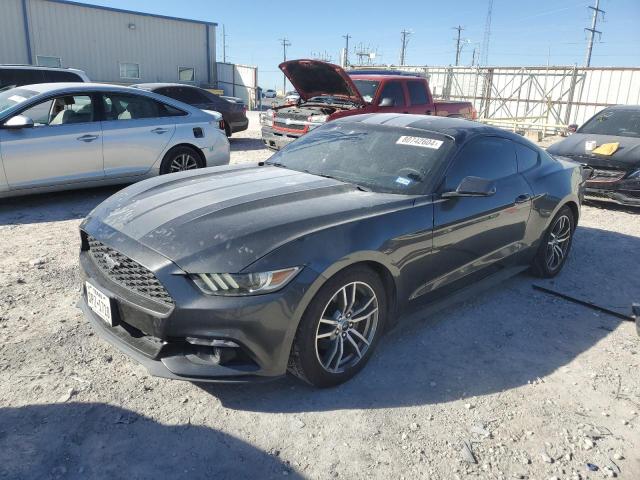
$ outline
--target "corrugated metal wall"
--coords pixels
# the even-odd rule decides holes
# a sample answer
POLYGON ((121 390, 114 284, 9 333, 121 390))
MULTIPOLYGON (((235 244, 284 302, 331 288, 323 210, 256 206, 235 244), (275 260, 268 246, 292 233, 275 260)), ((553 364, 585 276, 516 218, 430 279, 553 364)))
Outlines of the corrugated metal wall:
POLYGON ((256 101, 255 95, 257 84, 257 68, 250 66, 225 63, 217 63, 218 81, 218 87, 223 90, 226 95, 242 98, 245 104, 253 108, 256 101))
POLYGON ((22 0, 1 0, 0 11, 0 63, 12 63, 25 64, 29 63, 22 11, 22 0))
MULTIPOLYGON (((62 66, 84 69, 92 80, 103 82, 132 83, 141 82, 178 82, 178 66, 195 68, 197 85, 209 83, 208 65, 211 69, 211 83, 215 83, 215 27, 201 23, 162 18, 132 13, 126 13, 43 0, 26 0, 34 64, 38 55, 61 57, 62 66), (128 80, 120 78, 119 62, 129 62, 140 64, 140 80, 128 80), (210 49, 207 53, 207 29, 209 34, 210 49)), ((2 37, 0 44, 0 63, 18 62, 28 63, 25 55, 13 61, 16 52, 25 52, 25 39, 21 6, 21 0, 2 0, 2 14, 0 18, 2 37)))
POLYGON ((582 124, 593 115, 607 106, 618 104, 640 104, 640 68, 589 68, 567 67, 447 67, 391 66, 386 68, 418 73, 427 77, 436 98, 473 102, 482 120, 500 125, 556 131, 571 123, 582 124))

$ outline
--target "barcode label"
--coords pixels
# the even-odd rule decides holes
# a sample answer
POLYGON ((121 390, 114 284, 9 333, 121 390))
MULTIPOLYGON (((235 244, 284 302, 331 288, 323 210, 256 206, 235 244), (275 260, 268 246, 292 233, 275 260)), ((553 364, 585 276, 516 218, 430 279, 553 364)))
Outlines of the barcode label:
POLYGON ((406 136, 401 136, 396 142, 396 144, 414 146, 433 149, 439 149, 444 141, 427 138, 422 137, 406 136))

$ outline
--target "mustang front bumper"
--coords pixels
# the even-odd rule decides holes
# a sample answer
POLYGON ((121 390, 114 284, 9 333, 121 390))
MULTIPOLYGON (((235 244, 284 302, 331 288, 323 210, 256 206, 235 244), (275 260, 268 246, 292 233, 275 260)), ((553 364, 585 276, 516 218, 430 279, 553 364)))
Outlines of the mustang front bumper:
POLYGON ((80 254, 80 262, 83 279, 80 307, 100 336, 143 365, 153 376, 194 381, 217 381, 232 382, 265 379, 285 375, 292 341, 299 321, 299 304, 306 289, 319 276, 312 270, 305 267, 292 282, 279 291, 270 294, 240 297, 209 296, 202 293, 177 266, 158 254, 127 238, 119 238, 116 243, 120 254, 125 255, 153 273, 173 299, 173 304, 160 303, 144 297, 114 280, 101 268, 87 249, 87 236, 83 232, 83 249, 80 254), (110 299, 113 325, 109 325, 90 308, 87 301, 86 282, 90 283, 110 299))

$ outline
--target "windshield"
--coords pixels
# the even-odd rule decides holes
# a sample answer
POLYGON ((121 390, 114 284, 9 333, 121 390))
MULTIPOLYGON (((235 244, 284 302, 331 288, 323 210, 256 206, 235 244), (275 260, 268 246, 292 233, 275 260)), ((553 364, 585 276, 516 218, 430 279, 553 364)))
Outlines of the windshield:
POLYGON ((640 110, 624 110, 606 109, 595 116, 579 129, 577 133, 590 134, 611 135, 640 138, 640 110))
POLYGON ((314 130, 293 142, 269 159, 266 163, 294 170, 333 178, 377 192, 404 194, 425 193, 425 183, 442 163, 453 144, 453 140, 439 134, 415 129, 366 124, 358 122, 332 122, 314 130))
POLYGON ((353 82, 357 88, 363 98, 367 103, 371 103, 375 97, 376 92, 380 82, 379 81, 365 80, 355 80, 354 78, 353 82))
POLYGON ((38 92, 33 91, 21 88, 14 88, 0 92, 0 114, 9 109, 21 103, 38 94, 38 92))

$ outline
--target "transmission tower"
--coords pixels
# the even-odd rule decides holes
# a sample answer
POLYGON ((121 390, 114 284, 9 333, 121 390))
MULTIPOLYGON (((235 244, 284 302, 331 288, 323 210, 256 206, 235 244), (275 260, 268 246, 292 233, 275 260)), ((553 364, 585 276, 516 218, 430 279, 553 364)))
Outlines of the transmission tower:
POLYGON ((328 62, 330 63, 332 61, 332 57, 326 50, 323 52, 311 52, 311 58, 314 60, 318 60, 328 62))
POLYGON ((352 36, 348 34, 342 36, 345 40, 344 61, 344 68, 349 67, 349 39, 353 37, 352 36))
POLYGON ((600 40, 602 33, 603 32, 596 30, 596 28, 599 14, 602 14, 602 18, 604 19, 605 11, 599 8, 600 0, 595 0, 595 6, 590 6, 586 7, 593 11, 592 18, 591 28, 585 28, 586 31, 589 32, 588 37, 587 49, 585 61, 585 66, 589 68, 591 61, 592 50, 595 36, 597 33, 600 40))
POLYGON ((488 60, 489 48, 491 29, 491 21, 493 0, 489 0, 487 14, 485 24, 485 30, 483 36, 481 51, 481 56, 480 65, 488 65, 488 60))

